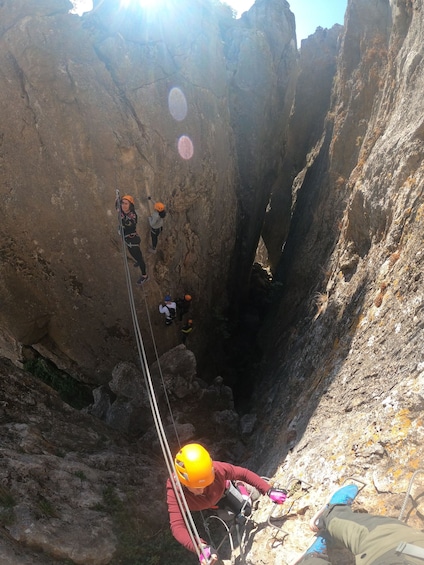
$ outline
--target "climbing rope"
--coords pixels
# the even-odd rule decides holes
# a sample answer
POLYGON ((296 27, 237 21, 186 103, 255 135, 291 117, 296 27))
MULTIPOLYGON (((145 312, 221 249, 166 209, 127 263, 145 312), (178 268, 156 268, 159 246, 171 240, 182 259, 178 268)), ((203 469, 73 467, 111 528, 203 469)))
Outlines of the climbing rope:
MULTIPOLYGON (((163 425, 151 376, 143 340, 138 320, 135 304, 133 290, 128 263, 126 256, 126 245, 123 230, 120 228, 125 275, 129 302, 139 358, 141 368, 145 382, 153 418, 171 484, 173 489, 183 518, 192 542, 196 550, 198 557, 200 558, 202 542, 199 535, 186 500, 184 492, 181 484, 174 474, 174 460, 169 445, 163 425)), ((142 289, 148 320, 156 355, 157 357, 157 349, 154 337, 144 289, 142 289)), ((160 371, 161 377, 165 392, 169 409, 172 417, 172 413, 164 385, 162 372, 160 371)), ((119 225, 121 227, 120 209, 117 205, 119 225)), ((119 190, 116 190, 117 203, 119 203, 119 190)), ((173 422, 175 431, 175 423, 173 422)))
MULTIPOLYGON (((152 325, 151 318, 148 306, 146 294, 143 287, 143 296, 150 333, 157 363, 159 371, 161 384, 163 389, 168 410, 178 444, 181 448, 181 444, 173 415, 168 394, 166 388, 165 384, 157 347, 152 325)), ((124 261, 124 265, 126 277, 127 290, 129 297, 131 310, 133 319, 137 320, 137 317, 134 300, 133 289, 130 278, 130 274, 128 266, 128 261, 124 261)), ((121 238, 123 247, 123 255, 125 260, 126 254, 126 245, 124 235, 120 229, 121 238)), ((119 191, 116 189, 116 199, 119 200, 119 191)), ((120 218, 118 209, 118 221, 120 226, 120 218)))
POLYGON ((156 343, 154 336, 153 328, 150 314, 148 306, 146 294, 143 288, 143 295, 146 313, 146 317, 148 321, 149 328, 151 337, 159 372, 161 384, 164 392, 166 403, 171 420, 173 428, 179 447, 181 447, 181 444, 177 429, 172 410, 169 398, 168 392, 167 392, 163 374, 156 343))

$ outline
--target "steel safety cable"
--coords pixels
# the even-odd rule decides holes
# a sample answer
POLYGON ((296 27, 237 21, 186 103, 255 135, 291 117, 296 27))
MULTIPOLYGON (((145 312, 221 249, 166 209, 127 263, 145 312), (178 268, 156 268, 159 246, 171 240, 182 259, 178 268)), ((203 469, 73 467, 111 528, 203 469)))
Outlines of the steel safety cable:
MULTIPOLYGON (((156 429, 172 486, 183 518, 192 542, 196 550, 197 555, 200 557, 200 549, 202 541, 199 535, 184 494, 181 483, 175 478, 173 464, 173 459, 163 426, 157 401, 149 369, 143 341, 139 325, 136 311, 133 291, 126 253, 126 245, 123 231, 121 227, 120 210, 117 205, 121 237, 125 272, 127 288, 132 318, 141 368, 146 384, 149 401, 156 429)), ((119 191, 117 190, 117 202, 119 199, 119 191)))

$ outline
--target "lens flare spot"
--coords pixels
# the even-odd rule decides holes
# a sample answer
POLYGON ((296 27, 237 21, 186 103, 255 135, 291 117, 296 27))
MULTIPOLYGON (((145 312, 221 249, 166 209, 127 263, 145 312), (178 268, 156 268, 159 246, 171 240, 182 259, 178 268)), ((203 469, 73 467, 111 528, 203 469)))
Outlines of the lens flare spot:
POLYGON ((193 143, 189 137, 185 135, 184 135, 179 138, 178 143, 178 151, 180 155, 184 160, 188 160, 192 158, 194 151, 193 143))
POLYGON ((177 87, 173 87, 170 92, 168 98, 168 104, 170 113, 176 121, 183 121, 187 115, 187 102, 183 92, 177 87))

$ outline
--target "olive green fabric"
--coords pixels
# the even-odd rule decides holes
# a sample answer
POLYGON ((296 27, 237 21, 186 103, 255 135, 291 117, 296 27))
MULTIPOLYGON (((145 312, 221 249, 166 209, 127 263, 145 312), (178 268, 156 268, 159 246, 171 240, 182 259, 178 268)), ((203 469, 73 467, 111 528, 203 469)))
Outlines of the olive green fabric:
MULTIPOLYGON (((424 533, 409 526, 393 518, 353 512, 349 506, 333 506, 323 513, 322 521, 325 526, 325 531, 329 538, 340 542, 355 555, 356 565, 424 565, 424 559, 416 558, 404 555, 396 555, 396 549, 400 542, 406 542, 424 548, 424 533)), ((310 556, 306 554, 301 561, 307 561, 306 565, 323 565, 330 564, 327 555, 317 556, 310 556)))

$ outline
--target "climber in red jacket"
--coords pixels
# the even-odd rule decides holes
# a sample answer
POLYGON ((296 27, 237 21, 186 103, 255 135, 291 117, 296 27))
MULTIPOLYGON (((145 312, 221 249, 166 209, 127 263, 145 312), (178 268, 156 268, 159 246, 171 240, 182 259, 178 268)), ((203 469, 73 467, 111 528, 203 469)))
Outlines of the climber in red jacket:
MULTIPOLYGON (((247 502, 239 490, 239 507, 235 509, 235 498, 232 494, 237 490, 231 481, 241 481, 255 488, 262 494, 267 494, 274 503, 281 504, 286 500, 287 494, 283 489, 272 488, 270 484, 255 473, 245 468, 218 461, 212 461, 211 457, 207 450, 199 444, 191 443, 182 447, 175 457, 175 474, 182 485, 188 507, 192 511, 206 510, 216 506, 218 502, 228 495, 231 490, 232 497, 229 501, 237 514, 247 502)), ((192 552, 196 552, 189 533, 187 529, 170 479, 167 480, 167 500, 171 531, 176 540, 192 552)), ((218 559, 216 552, 203 541, 200 549, 200 561, 209 559, 209 563, 215 563, 218 559)))

